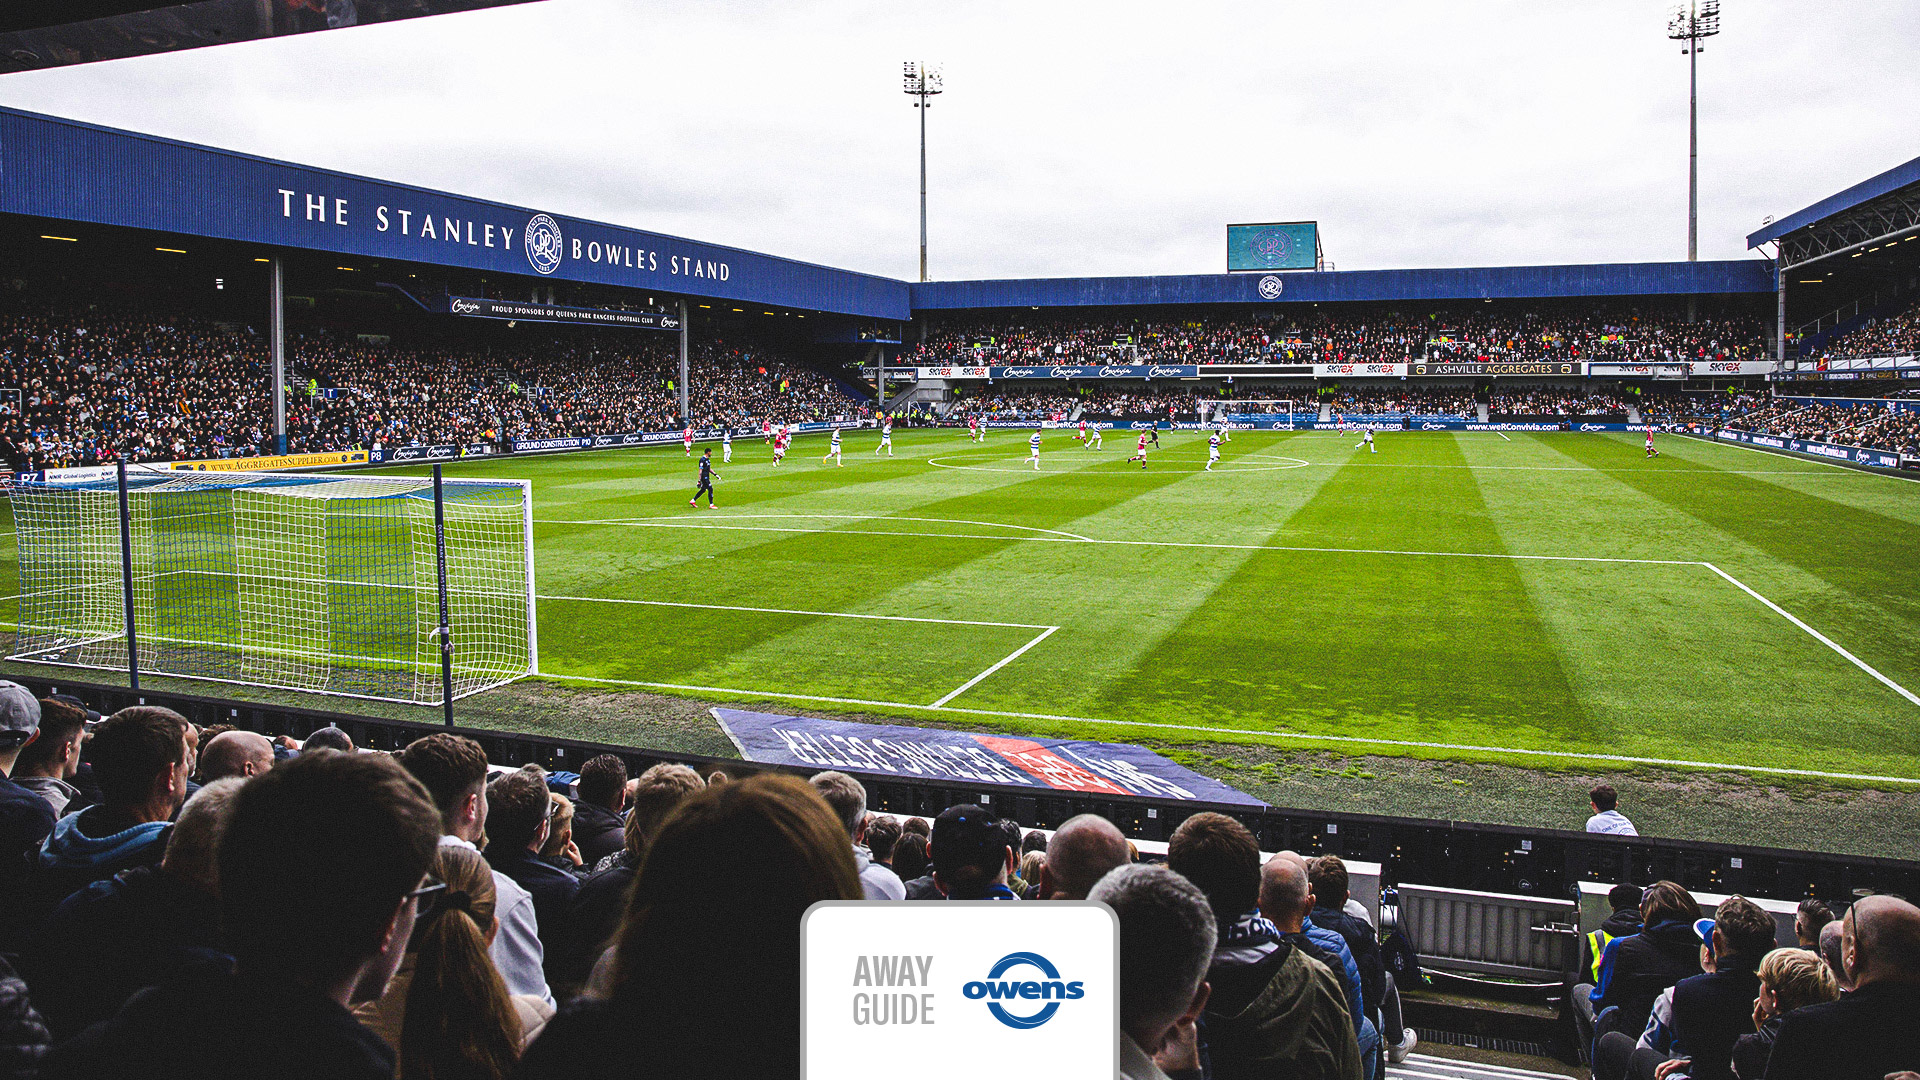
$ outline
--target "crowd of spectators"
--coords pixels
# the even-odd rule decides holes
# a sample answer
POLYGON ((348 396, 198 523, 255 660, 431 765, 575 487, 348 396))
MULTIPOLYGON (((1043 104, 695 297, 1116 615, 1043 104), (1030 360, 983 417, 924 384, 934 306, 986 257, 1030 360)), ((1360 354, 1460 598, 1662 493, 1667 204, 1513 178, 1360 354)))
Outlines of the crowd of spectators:
POLYGON ((1471 391, 1451 389, 1390 388, 1386 389, 1342 389, 1333 396, 1330 403, 1333 414, 1348 414, 1472 417, 1477 416, 1477 405, 1471 391))
MULTIPOLYGON (((1081 814, 1046 835, 967 803, 928 819, 873 813, 861 782, 843 773, 732 776, 663 763, 631 778, 618 755, 593 757, 577 776, 490 764, 479 744, 455 733, 427 734, 396 754, 358 749, 338 728, 278 741, 225 725, 199 728, 164 707, 134 706, 103 719, 70 697, 37 701, 21 686, 0 682, 0 934, 0 1034, 0 1064, 14 1077, 522 1078, 580 1080, 644 1073, 688 1077, 795 1077, 800 1067, 800 922, 820 900, 1100 900, 1119 917, 1120 1076, 1140 1080, 1270 1076, 1366 1080, 1413 1048, 1380 932, 1350 895, 1346 867, 1337 856, 1263 855, 1253 834, 1232 816, 1195 813, 1172 833, 1163 864, 1146 864, 1112 821, 1081 814)), ((1890 896, 1858 899, 1840 920, 1817 901, 1801 905, 1798 949, 1773 949, 1773 917, 1736 895, 1707 919, 1677 883, 1614 889, 1615 915, 1588 939, 1590 980, 1573 997, 1591 1036, 1596 1077, 1876 1078, 1920 1063, 1920 909, 1890 896)))
POLYGON ((989 387, 963 396, 954 415, 978 416, 987 420, 1024 421, 1062 421, 1068 419, 1081 404, 1078 394, 1054 391, 1046 392, 996 389, 989 387))
POLYGON ((1250 363, 1403 363, 1423 360, 1578 361, 1656 362, 1660 361, 1766 359, 1766 321, 1759 311, 1718 313, 1689 321, 1684 304, 1530 302, 1525 306, 1445 305, 1429 311, 1386 310, 1355 306, 1339 311, 1322 307, 1250 318, 1198 315, 1181 319, 1122 319, 1039 312, 1008 316, 960 316, 937 325, 909 355, 908 363, 928 365, 967 364, 1250 363))
POLYGON ((1777 402, 1724 421, 1727 427, 1758 433, 1836 445, 1862 447, 1920 457, 1920 410, 1890 402, 1845 402, 1808 404, 1802 399, 1777 402))
MULTIPOLYGON (((679 427, 676 346, 666 335, 576 333, 544 339, 528 333, 515 348, 399 343, 382 337, 315 332, 290 336, 287 414, 288 449, 293 452, 623 433, 679 427)), ((17 469, 97 464, 121 455, 139 461, 247 456, 274 452, 272 394, 265 340, 248 328, 185 318, 165 318, 132 313, 41 311, 0 313, 0 453, 17 469)), ((758 427, 761 422, 796 423, 857 414, 864 408, 831 379, 766 349, 707 339, 695 343, 690 359, 690 419, 695 426, 758 427)))
POLYGON ((1501 391, 1492 393, 1489 404, 1489 414, 1512 416, 1550 416, 1625 415, 1629 407, 1629 400, 1618 393, 1610 391, 1558 388, 1541 388, 1521 391, 1501 391))
POLYGON ((1828 344, 1821 352, 1821 357, 1833 359, 1910 356, 1920 352, 1920 305, 1912 305, 1894 315, 1873 320, 1867 324, 1843 335, 1828 344))

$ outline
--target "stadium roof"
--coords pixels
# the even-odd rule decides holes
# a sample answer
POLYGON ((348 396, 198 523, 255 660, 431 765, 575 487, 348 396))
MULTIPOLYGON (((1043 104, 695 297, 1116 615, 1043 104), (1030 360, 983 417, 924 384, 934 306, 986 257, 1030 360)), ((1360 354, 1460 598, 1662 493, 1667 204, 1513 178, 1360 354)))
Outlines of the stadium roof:
POLYGON ((1787 268, 1855 248, 1920 226, 1920 158, 1915 158, 1760 228, 1746 237, 1749 249, 1778 239, 1786 246, 1783 262, 1787 268), (1794 237, 1804 229, 1806 236, 1794 237))

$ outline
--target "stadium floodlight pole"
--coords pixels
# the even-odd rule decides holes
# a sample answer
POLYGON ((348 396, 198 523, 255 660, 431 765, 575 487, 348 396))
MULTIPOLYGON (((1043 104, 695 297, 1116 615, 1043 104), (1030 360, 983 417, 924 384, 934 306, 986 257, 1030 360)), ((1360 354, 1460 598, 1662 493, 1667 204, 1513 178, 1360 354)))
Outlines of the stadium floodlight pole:
POLYGON ((929 99, 943 92, 943 77, 940 65, 917 61, 903 63, 903 89, 906 94, 915 98, 914 107, 919 110, 920 130, 920 282, 928 281, 926 117, 931 103, 929 99))
POLYGON ((1669 20, 1668 38, 1684 42, 1682 51, 1690 60, 1688 261, 1697 261, 1697 163, 1698 153, 1697 130, 1697 56, 1703 49, 1702 40, 1720 32, 1720 0, 1683 0, 1675 8, 1669 20))
POLYGON ((453 648, 449 615, 450 611, 447 567, 443 477, 441 464, 435 463, 432 468, 435 540, 438 594, 438 636, 440 640, 443 721, 446 728, 454 727, 452 668, 453 648))
POLYGON ((683 298, 678 301, 678 308, 680 324, 678 347, 678 402, 683 426, 690 426, 691 420, 689 406, 689 341, 688 308, 687 301, 683 298))
POLYGON ((272 383, 274 427, 277 454, 284 455, 288 454, 286 423, 285 301, 284 292, 284 267, 282 259, 277 256, 270 261, 270 307, 268 324, 272 383))
POLYGON ((122 579, 124 625, 127 643, 129 688, 134 691, 140 690, 138 652, 135 617, 129 496, 126 458, 122 456, 116 462, 116 468, 122 579))

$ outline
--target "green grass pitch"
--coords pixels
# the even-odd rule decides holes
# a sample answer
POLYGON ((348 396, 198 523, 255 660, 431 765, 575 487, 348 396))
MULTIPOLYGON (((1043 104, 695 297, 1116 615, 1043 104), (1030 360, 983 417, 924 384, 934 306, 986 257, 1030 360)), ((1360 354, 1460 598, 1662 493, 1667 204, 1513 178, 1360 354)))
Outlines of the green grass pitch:
POLYGON ((1248 741, 1547 765, 1578 763, 1511 750, 1920 779, 1920 485, 1806 461, 1669 437, 1648 461, 1638 435, 1383 432, 1372 455, 1341 432, 1237 432, 1210 474, 1203 435, 1166 434, 1145 469, 1127 463, 1132 436, 1110 431, 1103 451, 1084 450, 1066 431, 1046 431, 1040 471, 1026 465, 1026 431, 995 430, 983 446, 949 430, 900 432, 893 457, 876 456, 874 433, 848 436, 843 468, 821 462, 825 438, 801 438, 778 469, 760 439, 740 439, 718 485, 718 509, 688 508, 695 470, 679 447, 450 464, 448 474, 533 480, 541 673, 567 686, 629 686, 723 700, 780 700, 797 712, 878 715, 1048 736, 1248 741))

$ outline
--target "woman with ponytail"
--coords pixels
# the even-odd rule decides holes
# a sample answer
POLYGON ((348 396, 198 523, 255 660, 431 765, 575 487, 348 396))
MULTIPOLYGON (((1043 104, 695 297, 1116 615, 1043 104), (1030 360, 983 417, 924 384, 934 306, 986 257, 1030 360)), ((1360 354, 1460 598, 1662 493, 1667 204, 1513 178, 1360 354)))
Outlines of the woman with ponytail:
POLYGON ((491 870, 478 851, 444 844, 437 852, 431 874, 446 886, 416 921, 403 962, 382 998, 356 1007, 356 1017, 398 1051, 400 1080, 502 1080, 511 1075, 522 1051, 552 1016, 551 1007, 535 997, 509 995, 488 951, 498 927, 495 911, 496 896, 491 870))

